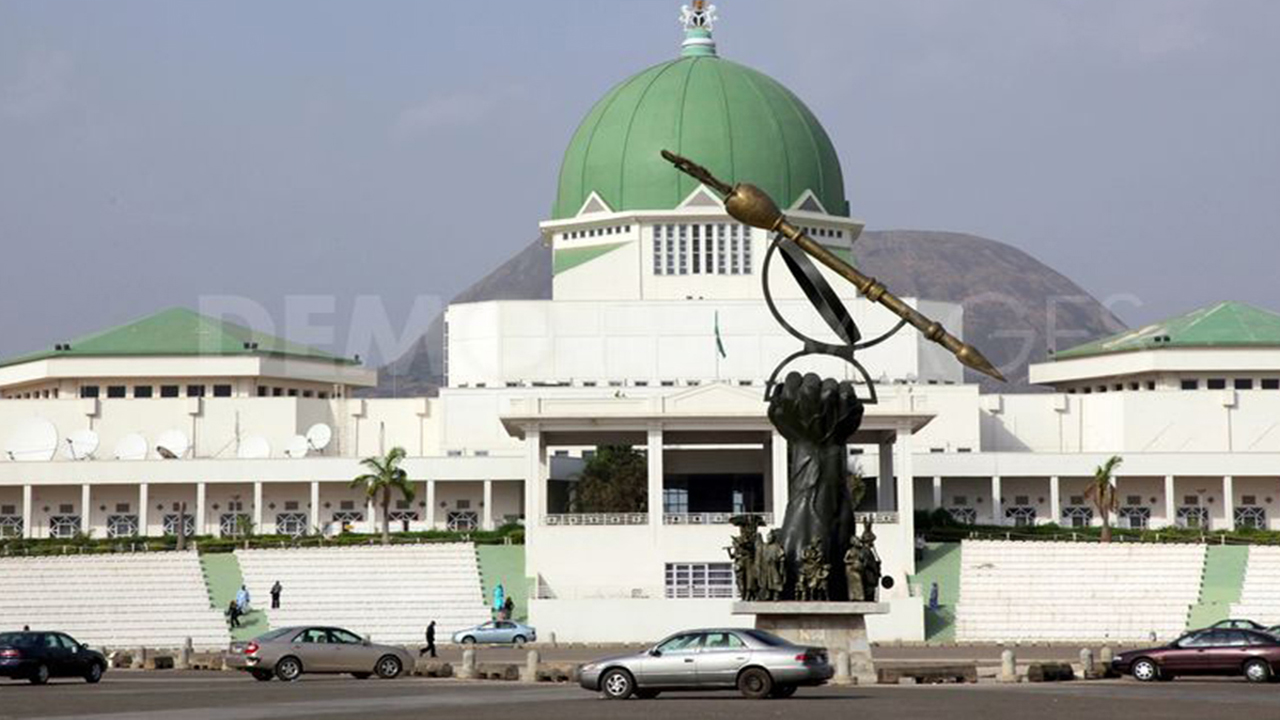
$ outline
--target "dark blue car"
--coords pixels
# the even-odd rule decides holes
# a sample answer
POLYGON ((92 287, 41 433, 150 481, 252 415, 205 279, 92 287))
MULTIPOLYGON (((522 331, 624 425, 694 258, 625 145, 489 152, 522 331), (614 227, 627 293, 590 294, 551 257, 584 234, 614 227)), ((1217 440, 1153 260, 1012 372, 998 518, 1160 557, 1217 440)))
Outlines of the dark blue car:
POLYGON ((0 676, 18 680, 26 680, 33 684, 45 684, 50 678, 65 677, 81 678, 90 683, 98 683, 108 666, 104 655, 78 642, 65 633, 40 631, 0 632, 0 676))

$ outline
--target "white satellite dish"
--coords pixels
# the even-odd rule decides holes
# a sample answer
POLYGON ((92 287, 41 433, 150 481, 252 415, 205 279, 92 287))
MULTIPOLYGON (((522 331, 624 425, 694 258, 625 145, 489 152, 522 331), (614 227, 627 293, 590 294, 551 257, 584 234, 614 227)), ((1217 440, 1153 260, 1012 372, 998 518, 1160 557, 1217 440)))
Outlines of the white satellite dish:
POLYGON ((157 438, 155 444, 157 453, 167 459, 180 459, 185 456, 190 444, 187 435, 179 430, 171 429, 160 434, 157 438))
POLYGON ((284 453, 287 457, 295 459, 305 457, 309 449, 309 441, 307 437, 300 435, 295 435, 289 440, 284 449, 284 453))
POLYGON ((79 460, 92 459, 93 454, 98 449, 100 442, 98 434, 92 430, 82 429, 73 432, 65 438, 61 447, 65 458, 72 460, 79 460))
POLYGON ((148 444, 145 437, 136 433, 132 433, 124 436, 118 441, 115 447, 115 457, 119 460, 142 460, 146 458, 148 451, 148 444))
POLYGON ((329 425, 322 423, 316 423, 309 428, 305 436, 310 449, 317 451, 322 451, 331 443, 333 432, 329 425))
POLYGON ((35 462, 52 460, 58 446, 58 433, 56 427, 48 420, 41 418, 33 418, 21 424, 9 438, 5 448, 8 459, 16 461, 35 462))
POLYGON ((270 443, 264 437, 257 435, 253 435, 245 438, 241 443, 237 453, 238 458, 243 459, 260 459, 269 458, 271 453, 270 443))

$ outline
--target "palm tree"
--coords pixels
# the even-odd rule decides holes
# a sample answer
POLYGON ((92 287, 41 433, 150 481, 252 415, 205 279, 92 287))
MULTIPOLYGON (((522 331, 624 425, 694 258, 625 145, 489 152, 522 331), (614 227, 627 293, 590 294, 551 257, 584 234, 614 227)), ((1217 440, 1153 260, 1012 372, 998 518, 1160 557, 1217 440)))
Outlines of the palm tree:
POLYGON ((406 501, 411 502, 415 496, 415 491, 406 471, 398 466, 407 454, 403 447, 395 447, 384 457, 367 457, 360 462, 371 471, 352 480, 350 487, 363 489, 370 499, 381 497, 380 501, 382 512, 382 544, 390 544, 390 524, 389 511, 392 489, 398 490, 406 501))
POLYGON ((1111 530, 1111 515, 1118 507, 1117 489, 1113 482, 1113 472, 1122 462, 1122 458, 1118 456, 1112 456, 1102 465, 1096 468, 1092 482, 1086 490, 1085 495, 1094 505, 1097 509, 1102 521, 1102 528, 1099 540, 1104 543, 1109 543, 1112 537, 1111 530))

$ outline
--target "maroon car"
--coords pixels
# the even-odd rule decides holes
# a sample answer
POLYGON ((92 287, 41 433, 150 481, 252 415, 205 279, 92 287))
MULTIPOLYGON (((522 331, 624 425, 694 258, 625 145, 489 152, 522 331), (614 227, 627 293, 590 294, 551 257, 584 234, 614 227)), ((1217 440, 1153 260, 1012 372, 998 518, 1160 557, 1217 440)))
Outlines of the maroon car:
POLYGON ((1280 638, 1267 633, 1253 630, 1209 628, 1188 633, 1166 646, 1125 652, 1115 657, 1112 664, 1114 670, 1123 674, 1132 674, 1135 679, 1142 681, 1170 680, 1176 676, 1193 675, 1242 675, 1251 682, 1265 682, 1271 680, 1280 666, 1280 638))

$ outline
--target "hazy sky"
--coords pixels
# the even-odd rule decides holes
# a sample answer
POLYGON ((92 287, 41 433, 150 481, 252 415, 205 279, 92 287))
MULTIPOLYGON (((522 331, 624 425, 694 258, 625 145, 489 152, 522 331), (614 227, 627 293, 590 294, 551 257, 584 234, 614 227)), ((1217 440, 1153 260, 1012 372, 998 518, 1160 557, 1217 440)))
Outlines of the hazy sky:
MULTIPOLYGON (((365 353, 392 352, 447 299, 531 241, 551 207, 561 153, 581 116, 614 82, 679 52, 678 3, 669 0, 428 2, 2 0, 0 7, 0 349, 1 356, 32 350, 175 304, 262 307, 274 328, 297 339, 365 353)), ((967 231, 1014 244, 1060 270, 1137 324, 1228 297, 1280 310, 1280 3, 1273 0, 873 0, 722 0, 716 38, 722 55, 764 71, 791 87, 816 112, 840 150, 851 207, 871 227, 967 231)))

